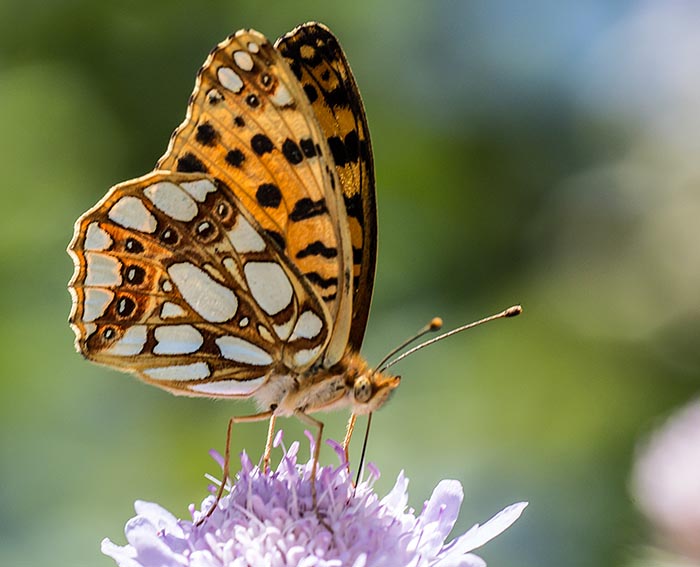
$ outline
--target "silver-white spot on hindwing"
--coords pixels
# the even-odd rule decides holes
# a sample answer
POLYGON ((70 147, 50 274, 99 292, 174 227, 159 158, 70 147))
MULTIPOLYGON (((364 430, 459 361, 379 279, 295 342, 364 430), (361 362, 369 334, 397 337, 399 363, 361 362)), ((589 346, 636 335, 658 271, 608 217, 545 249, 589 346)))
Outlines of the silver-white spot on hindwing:
POLYGON ((189 389, 193 391, 215 395, 230 396, 249 396, 261 386, 265 383, 266 377, 263 376, 248 380, 229 380, 217 381, 191 385, 189 389))
POLYGON ((302 368, 306 366, 315 360, 318 356, 321 347, 319 346, 312 349, 308 349, 297 351, 293 356, 293 360, 296 367, 302 368))
POLYGON ((184 191, 180 187, 173 183, 165 181, 161 181, 153 184, 144 189, 144 193, 149 200, 153 203, 155 207, 176 220, 186 222, 192 220, 197 214, 198 208, 194 200, 184 191))
POLYGON ((216 185, 209 180, 204 179, 194 181, 181 183, 180 186, 192 197, 197 201, 204 202, 208 194, 217 190, 216 185))
POLYGON ((247 262, 243 268, 248 286, 253 297, 261 308, 269 315, 275 315, 289 306, 294 296, 292 285, 283 269, 279 264, 272 262, 247 262))
POLYGON ((285 342, 289 337, 294 323, 294 319, 292 318, 282 324, 278 325, 273 325, 273 328, 278 337, 285 342))
POLYGON ((154 328, 154 336, 157 342, 153 350, 153 354, 187 354, 195 352, 201 347, 204 341, 203 337, 199 331, 194 327, 190 325, 165 325, 154 328))
POLYGON ((239 214, 233 229, 228 232, 228 236, 235 250, 240 254, 252 252, 260 252, 265 250, 266 246, 265 242, 258 232, 253 227, 243 216, 239 214))
POLYGON ((226 335, 218 338, 215 341, 220 350, 223 357, 229 360, 245 364, 258 365, 267 365, 272 364, 273 360, 269 353, 254 344, 239 337, 226 335))
POLYGON ((183 308, 176 304, 171 302, 164 302, 162 306, 160 315, 162 319, 177 318, 185 315, 187 313, 183 308))
POLYGON ((192 384, 190 390, 207 394, 223 396, 249 396, 265 383, 265 376, 260 376, 260 378, 254 378, 250 380, 219 380, 215 382, 206 382, 203 384, 192 384))
POLYGON ((84 245, 84 250, 99 251, 103 251, 108 249, 114 241, 105 230, 101 228, 97 222, 92 222, 87 227, 84 245))
POLYGON ((198 362, 186 365, 172 365, 164 367, 149 368, 143 371, 150 378, 156 380, 168 380, 183 381, 200 380, 209 377, 211 372, 207 363, 203 362, 198 362))
POLYGON ((106 354, 121 356, 131 356, 141 353, 147 339, 147 327, 144 325, 138 325, 127 328, 121 338, 103 352, 106 354))
POLYGON ((85 287, 108 287, 117 286, 122 283, 121 268, 122 264, 117 258, 104 254, 93 252, 86 252, 86 268, 85 287))
POLYGON ((217 72, 217 77, 221 85, 225 88, 235 93, 239 93, 245 85, 239 75, 229 67, 220 67, 217 72))
POLYGON ((91 322, 103 315, 114 297, 114 293, 112 291, 104 289, 88 288, 85 291, 85 300, 82 320, 85 322, 91 322))
POLYGON ((108 217, 115 223, 125 228, 137 230, 146 233, 153 233, 157 228, 157 220, 147 208, 141 200, 133 196, 124 196, 115 203, 108 212, 108 217))
POLYGON ((168 269, 168 273, 184 299, 192 309, 207 321, 219 323, 230 320, 236 313, 238 306, 238 299, 232 290, 217 282, 203 270, 188 261, 171 265, 168 269))
POLYGON ((293 340, 301 338, 306 339, 312 339, 318 335, 324 325, 322 321, 313 311, 304 311, 299 317, 289 340, 293 340))

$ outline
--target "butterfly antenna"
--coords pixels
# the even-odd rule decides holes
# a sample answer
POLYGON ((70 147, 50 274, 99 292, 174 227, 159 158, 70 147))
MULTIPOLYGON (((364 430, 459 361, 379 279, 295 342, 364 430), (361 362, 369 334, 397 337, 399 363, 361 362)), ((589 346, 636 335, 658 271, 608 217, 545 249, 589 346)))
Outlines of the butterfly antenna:
POLYGON ((373 413, 369 413, 363 442, 362 447, 361 454, 358 466, 357 473, 355 481, 355 488, 359 484, 366 453, 366 450, 368 443, 369 434, 372 418, 373 413))
POLYGON ((390 358, 410 344, 427 334, 438 330, 441 328, 443 323, 441 318, 435 317, 415 334, 390 351, 377 365, 377 368, 381 368, 390 358))
MULTIPOLYGON (((523 312, 521 305, 515 305, 501 312, 444 333, 434 338, 420 344, 405 352, 390 362, 386 363, 387 356, 379 367, 379 371, 383 372, 395 364, 421 349, 431 345, 448 337, 488 322, 503 318, 515 317, 523 312)), ((401 349, 395 349, 395 352, 401 349)))

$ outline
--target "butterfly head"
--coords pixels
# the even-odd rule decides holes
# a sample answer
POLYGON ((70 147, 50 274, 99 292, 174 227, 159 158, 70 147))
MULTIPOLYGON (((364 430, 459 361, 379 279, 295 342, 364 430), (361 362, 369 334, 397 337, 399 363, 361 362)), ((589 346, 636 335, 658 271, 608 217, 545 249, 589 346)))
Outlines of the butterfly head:
POLYGON ((357 414, 367 414, 375 411, 381 407, 400 383, 400 377, 385 375, 371 370, 369 374, 363 374, 357 377, 353 385, 353 412, 357 414))
POLYGON ((400 383, 400 377, 382 373, 377 370, 371 369, 358 355, 358 359, 349 365, 346 376, 346 384, 351 393, 351 404, 353 413, 362 415, 372 413, 381 407, 387 400, 400 383))

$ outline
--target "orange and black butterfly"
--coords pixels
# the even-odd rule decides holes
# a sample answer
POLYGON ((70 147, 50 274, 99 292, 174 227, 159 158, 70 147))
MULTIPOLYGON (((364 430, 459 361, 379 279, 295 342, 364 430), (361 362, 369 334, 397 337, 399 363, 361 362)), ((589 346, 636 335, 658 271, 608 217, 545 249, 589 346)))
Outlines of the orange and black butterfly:
MULTIPOLYGON (((346 448, 357 414, 368 414, 381 407, 400 379, 369 367, 359 353, 368 317, 375 271, 377 232, 373 158, 366 117, 356 82, 336 37, 322 24, 308 22, 273 43, 254 30, 239 30, 213 49, 197 76, 184 121, 173 133, 168 149, 152 173, 119 184, 78 220, 69 250, 76 268, 69 286, 74 301, 70 319, 78 350, 90 360, 134 373, 141 379, 178 395, 257 399, 261 413, 233 420, 244 421, 271 418, 271 433, 275 417, 295 415, 322 430, 322 423, 309 416, 314 411, 349 407, 352 415, 345 442, 346 448)), ((269 458, 271 436, 264 457, 269 458)))
POLYGON ((400 379, 371 370, 359 353, 369 312, 375 269, 377 238, 374 172, 369 130, 357 85, 338 41, 324 25, 309 22, 272 43, 254 30, 240 30, 215 47, 199 71, 184 122, 173 132, 168 149, 151 174, 119 184, 78 220, 69 250, 76 268, 69 286, 74 300, 70 320, 80 352, 90 360, 135 373, 140 379, 179 395, 257 399, 262 412, 248 419, 295 415, 303 418, 318 410, 349 407, 353 415, 369 413, 381 406, 400 379))

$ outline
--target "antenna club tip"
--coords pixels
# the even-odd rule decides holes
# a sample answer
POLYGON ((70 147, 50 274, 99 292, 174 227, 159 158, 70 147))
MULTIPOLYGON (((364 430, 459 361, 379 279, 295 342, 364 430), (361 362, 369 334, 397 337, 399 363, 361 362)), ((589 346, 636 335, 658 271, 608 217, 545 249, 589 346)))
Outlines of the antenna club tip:
POLYGON ((520 315, 523 311, 522 307, 519 305, 515 305, 505 310, 504 315, 506 317, 514 317, 520 315))
POLYGON ((431 321, 429 325, 430 331, 436 331, 442 328, 443 324, 443 320, 439 317, 434 317, 431 321))

